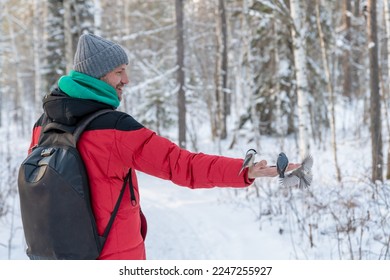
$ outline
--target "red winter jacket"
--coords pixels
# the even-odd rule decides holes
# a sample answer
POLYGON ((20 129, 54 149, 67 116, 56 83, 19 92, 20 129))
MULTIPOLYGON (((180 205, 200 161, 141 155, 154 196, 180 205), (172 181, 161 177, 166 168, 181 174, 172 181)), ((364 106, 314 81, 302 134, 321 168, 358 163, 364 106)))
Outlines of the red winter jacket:
MULTIPOLYGON (((250 185, 253 181, 247 179, 247 171, 238 176, 243 160, 199 153, 192 153, 182 149, 172 142, 144 127, 127 114, 119 111, 114 111, 97 118, 89 125, 78 142, 78 147, 86 166, 89 177, 91 192, 92 205, 98 228, 99 233, 102 234, 117 200, 125 177, 130 167, 133 171, 132 176, 137 204, 133 205, 130 201, 130 191, 125 192, 117 215, 99 259, 146 259, 144 240, 146 232, 146 221, 140 209, 140 200, 138 183, 134 169, 163 179, 170 180, 176 184, 192 188, 231 187, 244 187, 250 185)), ((80 117, 107 106, 94 101, 70 98, 57 91, 46 99, 44 106, 45 111, 51 120, 68 124, 74 124, 80 117)), ((37 144, 43 120, 42 116, 34 126, 30 149, 37 144)))

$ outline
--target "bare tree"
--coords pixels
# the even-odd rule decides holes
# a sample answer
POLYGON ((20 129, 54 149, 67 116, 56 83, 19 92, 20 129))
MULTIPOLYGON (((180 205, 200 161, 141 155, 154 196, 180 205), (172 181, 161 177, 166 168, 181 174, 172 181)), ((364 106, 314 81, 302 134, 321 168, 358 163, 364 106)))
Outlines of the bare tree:
POLYGON ((351 4, 351 0, 343 0, 343 19, 344 37, 345 45, 342 56, 343 78, 343 95, 351 98, 352 89, 351 62, 351 34, 352 30, 351 25, 351 15, 352 17, 351 8, 352 10, 351 4))
POLYGON ((309 151, 310 145, 309 147, 308 122, 309 118, 308 115, 309 113, 307 96, 308 96, 307 66, 304 40, 305 26, 303 21, 305 17, 303 13, 302 1, 296 0, 290 0, 290 10, 292 19, 294 23, 291 29, 294 52, 294 61, 296 74, 297 92, 297 100, 298 104, 297 108, 299 125, 299 144, 300 156, 303 158, 309 151))
POLYGON ((176 21, 177 25, 177 64, 179 68, 177 73, 178 95, 178 125, 179 129, 178 134, 178 140, 180 147, 185 148, 186 146, 186 107, 185 84, 184 59, 184 37, 183 14, 183 0, 175 0, 176 21))
POLYGON ((38 0, 34 0, 33 7, 33 21, 32 32, 33 36, 32 41, 33 45, 34 67, 34 115, 34 119, 38 117, 41 113, 41 101, 43 94, 45 88, 43 84, 44 80, 42 77, 42 54, 41 50, 45 48, 44 45, 45 43, 43 39, 44 26, 43 23, 45 19, 46 15, 46 2, 42 2, 38 0))
POLYGON ((354 93, 355 97, 361 97, 365 92, 365 86, 368 82, 368 79, 366 77, 366 67, 362 67, 367 64, 365 64, 365 58, 367 57, 365 45, 366 39, 366 28, 361 9, 361 0, 353 0, 353 19, 352 30, 350 34, 351 36, 351 48, 352 46, 351 55, 351 72, 352 90, 354 93))
MULTIPOLYGON (((5 49, 5 42, 2 41, 4 40, 0 40, 0 85, 4 83, 4 76, 3 69, 4 71, 5 49)), ((3 93, 4 87, 0 86, 0 126, 1 128, 3 124, 2 116, 3 108, 3 93)), ((0 18, 2 18, 5 16, 4 13, 5 8, 4 7, 5 5, 2 0, 0 3, 0 18)), ((0 38, 4 38, 4 34, 2 26, 0 26, 0 38)), ((1 194, 0 197, 1 199, 1 194)))
POLYGON ((227 84, 228 71, 227 42, 227 24, 226 19, 225 0, 218 0, 217 17, 217 28, 216 32, 217 40, 217 49, 216 70, 215 74, 216 86, 216 97, 217 113, 216 113, 218 137, 221 139, 226 139, 227 135, 227 130, 226 123, 228 111, 227 84))
MULTIPOLYGON (((385 0, 384 3, 385 12, 385 16, 387 41, 387 67, 388 71, 387 76, 387 80, 386 84, 388 85, 389 84, 390 80, 390 4, 388 0, 385 0)), ((384 96, 386 96, 385 93, 387 93, 387 98, 382 98, 384 99, 384 103, 386 110, 386 118, 388 130, 388 133, 390 134, 389 111, 386 105, 389 99, 390 95, 390 87, 388 86, 386 92, 384 87, 383 90, 384 96)), ((386 179, 390 179, 390 135, 389 135, 389 139, 387 155, 387 172, 386 179)))
MULTIPOLYGON (((23 99, 22 97, 24 88, 23 87, 23 80, 21 76, 22 66, 22 61, 20 53, 19 46, 17 43, 17 34, 15 30, 15 25, 19 26, 20 22, 15 18, 14 18, 13 14, 9 12, 9 8, 6 3, 4 12, 6 16, 7 20, 8 28, 8 34, 10 39, 11 45, 12 55, 12 59, 14 63, 12 64, 13 70, 15 75, 14 76, 16 85, 16 89, 14 93, 14 106, 15 112, 14 117, 14 121, 21 124, 18 131, 22 136, 26 131, 24 125, 24 121, 23 121, 25 114, 25 109, 23 105, 23 99)), ((24 29, 26 27, 21 27, 24 29)))
POLYGON ((101 32, 102 16, 101 0, 93 0, 94 6, 94 13, 93 11, 94 18, 95 34, 99 36, 101 36, 101 32))
POLYGON ((367 0, 367 23, 368 45, 370 72, 370 92, 371 90, 370 99, 371 131, 372 153, 372 180, 383 180, 383 160, 382 143, 381 110, 381 101, 379 89, 379 77, 378 54, 377 28, 376 15, 376 0, 367 0))
POLYGON ((332 145, 334 162, 336 170, 336 177, 339 182, 341 181, 341 174, 339 166, 337 152, 336 131, 336 127, 335 104, 335 100, 333 86, 327 53, 328 53, 327 47, 325 43, 325 36, 322 29, 320 17, 320 0, 316 0, 316 10, 317 24, 319 35, 321 48, 322 60, 325 72, 326 81, 327 85, 327 89, 329 96, 329 101, 328 105, 330 114, 330 121, 332 145))
POLYGON ((64 9, 64 33, 65 41, 64 39, 65 45, 65 55, 66 69, 66 73, 68 73, 73 67, 73 44, 72 27, 73 29, 72 22, 72 5, 74 5, 74 0, 63 1, 64 9))

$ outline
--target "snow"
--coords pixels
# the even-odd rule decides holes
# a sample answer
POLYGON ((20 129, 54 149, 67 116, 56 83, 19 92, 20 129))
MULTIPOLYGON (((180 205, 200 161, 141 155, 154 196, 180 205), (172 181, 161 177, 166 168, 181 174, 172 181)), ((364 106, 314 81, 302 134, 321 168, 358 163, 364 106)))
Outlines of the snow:
POLYGON ((254 217, 253 213, 248 209, 239 208, 223 200, 228 197, 225 190, 218 188, 193 190, 176 186, 166 181, 158 181, 146 175, 141 175, 138 180, 147 187, 141 190, 143 210, 148 218, 149 230, 146 245, 149 259, 209 259, 213 260, 226 259, 289 259, 289 251, 284 249, 290 245, 273 231, 260 231, 254 217))

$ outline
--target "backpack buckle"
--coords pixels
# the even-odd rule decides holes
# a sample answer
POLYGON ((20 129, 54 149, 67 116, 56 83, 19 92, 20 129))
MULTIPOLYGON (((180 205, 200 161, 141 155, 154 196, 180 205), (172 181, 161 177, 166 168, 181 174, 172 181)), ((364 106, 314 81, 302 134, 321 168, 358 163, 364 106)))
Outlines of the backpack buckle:
POLYGON ((51 147, 49 148, 43 149, 41 152, 41 156, 44 157, 45 157, 49 156, 53 154, 55 150, 55 149, 51 147))

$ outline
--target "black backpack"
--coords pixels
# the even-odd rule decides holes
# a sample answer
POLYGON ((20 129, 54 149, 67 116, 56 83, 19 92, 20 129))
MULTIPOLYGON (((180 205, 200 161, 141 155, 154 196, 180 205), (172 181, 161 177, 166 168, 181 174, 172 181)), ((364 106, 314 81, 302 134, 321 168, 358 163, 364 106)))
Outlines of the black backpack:
POLYGON ((19 170, 18 185, 22 220, 27 247, 26 252, 30 259, 94 259, 98 258, 116 216, 127 182, 129 182, 130 192, 134 193, 131 177, 131 168, 125 179, 118 199, 102 237, 98 235, 95 220, 91 206, 88 179, 83 161, 76 147, 77 142, 80 136, 89 123, 98 116, 113 111, 108 109, 98 111, 88 116, 79 122, 76 127, 70 127, 54 122, 50 122, 43 126, 37 146, 23 162, 19 170))

